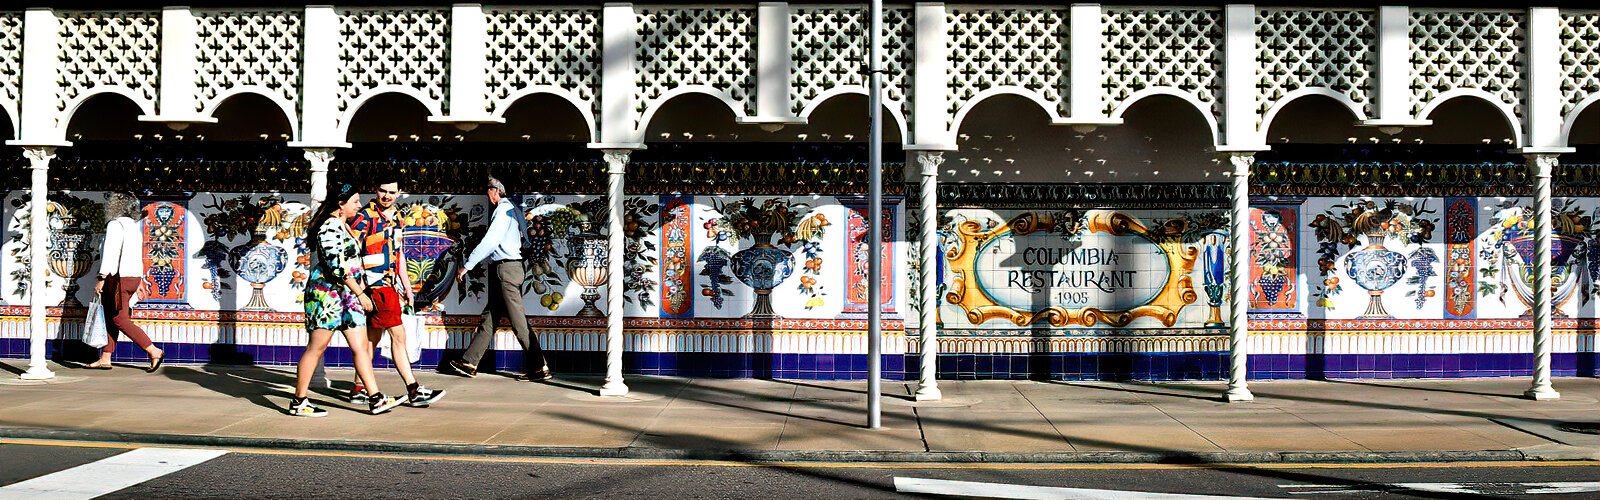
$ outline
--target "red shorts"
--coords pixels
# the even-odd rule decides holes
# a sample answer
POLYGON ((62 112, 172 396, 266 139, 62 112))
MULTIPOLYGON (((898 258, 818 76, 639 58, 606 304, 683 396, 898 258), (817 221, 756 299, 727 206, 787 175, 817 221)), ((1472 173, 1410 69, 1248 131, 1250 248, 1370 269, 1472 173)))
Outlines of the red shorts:
POLYGON ((401 325, 402 321, 402 310, 400 300, 397 292, 394 288, 386 286, 379 286, 371 289, 370 299, 371 297, 375 310, 368 313, 368 325, 370 329, 382 330, 401 325))

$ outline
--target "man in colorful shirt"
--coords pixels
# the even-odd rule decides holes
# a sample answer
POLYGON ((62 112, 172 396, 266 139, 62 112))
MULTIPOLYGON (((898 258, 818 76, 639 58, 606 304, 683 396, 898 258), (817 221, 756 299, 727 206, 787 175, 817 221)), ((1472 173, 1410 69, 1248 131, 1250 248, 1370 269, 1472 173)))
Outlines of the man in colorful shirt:
MULTIPOLYGON (((398 216, 396 204, 400 192, 398 182, 392 180, 378 185, 376 195, 371 203, 350 220, 350 226, 364 250, 362 260, 362 278, 374 306, 373 311, 368 311, 368 352, 375 352, 377 343, 385 332, 389 334, 394 365, 407 386, 410 405, 424 407, 443 397, 445 391, 435 391, 419 385, 411 371, 408 355, 406 330, 402 320, 403 315, 410 313, 413 292, 401 248, 402 221, 398 216)), ((358 401, 365 396, 363 389, 358 381, 351 394, 351 399, 358 401)))

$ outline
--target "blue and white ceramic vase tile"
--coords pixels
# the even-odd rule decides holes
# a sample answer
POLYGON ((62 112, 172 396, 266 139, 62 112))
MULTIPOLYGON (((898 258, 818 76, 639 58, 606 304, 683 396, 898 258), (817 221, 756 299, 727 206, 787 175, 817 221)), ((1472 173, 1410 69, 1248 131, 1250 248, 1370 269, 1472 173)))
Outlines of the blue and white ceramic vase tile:
MULTIPOLYGON (((1228 265, 1227 256, 1227 236, 1221 232, 1209 232, 1203 237, 1202 254, 1200 265, 1203 278, 1203 286, 1209 311, 1209 315, 1205 323, 1206 327, 1218 327, 1225 326, 1221 309, 1227 294, 1226 274, 1228 265)), ((1276 295, 1269 302, 1276 302, 1276 295)))
POLYGON ((271 310, 264 293, 265 286, 280 274, 288 265, 288 256, 285 250, 267 242, 265 235, 257 233, 250 241, 232 248, 229 253, 230 264, 239 277, 250 284, 250 297, 240 311, 267 311, 271 310))
POLYGON ((793 257, 786 251, 776 248, 770 242, 773 234, 753 234, 756 243, 751 247, 743 249, 733 254, 731 265, 733 275, 746 285, 753 289, 755 294, 755 302, 747 317, 754 318, 770 318, 776 316, 770 297, 772 290, 781 284, 793 273, 793 257))

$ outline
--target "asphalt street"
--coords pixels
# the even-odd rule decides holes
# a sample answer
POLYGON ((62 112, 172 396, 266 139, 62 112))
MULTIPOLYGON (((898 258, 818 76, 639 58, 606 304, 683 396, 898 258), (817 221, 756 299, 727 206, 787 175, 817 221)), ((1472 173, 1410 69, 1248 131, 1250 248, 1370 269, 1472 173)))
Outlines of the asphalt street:
POLYGON ((1015 464, 875 464, 841 463, 771 464, 355 454, 332 452, 286 452, 267 450, 198 450, 147 448, 132 451, 119 445, 11 441, 0 445, 0 499, 37 497, 28 487, 73 488, 68 498, 356 498, 904 498, 935 496, 971 496, 993 498, 1096 498, 1119 499, 1162 498, 1156 494, 1273 498, 1595 498, 1600 492, 1600 463, 1370 464, 1185 466, 1171 465, 1015 464), (113 461, 138 462, 137 454, 205 453, 178 466, 161 459, 170 471, 139 463, 117 465, 113 461), (123 478, 130 486, 104 485, 105 491, 93 490, 112 478, 123 478), (127 475, 150 474, 148 480, 127 475))

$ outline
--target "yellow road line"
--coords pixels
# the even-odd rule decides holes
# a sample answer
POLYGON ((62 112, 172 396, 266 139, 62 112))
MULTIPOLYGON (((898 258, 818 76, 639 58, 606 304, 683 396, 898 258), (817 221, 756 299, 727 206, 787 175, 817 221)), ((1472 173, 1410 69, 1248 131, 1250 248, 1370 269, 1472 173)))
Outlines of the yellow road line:
POLYGON ((219 449, 239 454, 404 460, 427 460, 500 463, 526 463, 560 465, 601 465, 795 468, 806 469, 960 469, 983 470, 1171 470, 1194 469, 1421 469, 1551 467, 1600 467, 1600 461, 1578 461, 1544 462, 1540 461, 1486 462, 1372 463, 1337 464, 1333 463, 1304 463, 1174 464, 1142 463, 916 463, 894 462, 745 462, 720 460, 535 457, 511 456, 423 454, 322 450, 308 450, 161 445, 137 443, 0 438, 0 444, 113 449, 132 449, 150 446, 173 448, 219 449))

